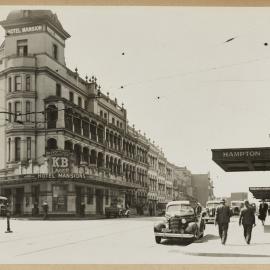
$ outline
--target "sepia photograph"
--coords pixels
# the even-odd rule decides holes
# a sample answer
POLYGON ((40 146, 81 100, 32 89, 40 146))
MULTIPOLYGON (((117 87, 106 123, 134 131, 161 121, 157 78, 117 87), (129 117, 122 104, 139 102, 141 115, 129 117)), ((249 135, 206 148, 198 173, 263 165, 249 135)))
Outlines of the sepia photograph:
POLYGON ((268 264, 270 260, 270 27, 269 7, 112 6, 1 6, 0 13, 0 246, 0 264, 174 264, 178 265, 229 264, 268 264))

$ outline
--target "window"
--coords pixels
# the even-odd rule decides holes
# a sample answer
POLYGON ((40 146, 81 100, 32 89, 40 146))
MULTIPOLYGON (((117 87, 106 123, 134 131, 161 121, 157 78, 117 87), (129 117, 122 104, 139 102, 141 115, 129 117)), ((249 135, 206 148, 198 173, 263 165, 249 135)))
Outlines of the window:
POLYGON ((12 113, 12 104, 10 103, 8 103, 8 114, 9 112, 8 117, 8 121, 11 122, 11 121, 12 117, 11 119, 12 113))
POLYGON ((120 121, 120 128, 122 128, 122 123, 120 121))
POLYGON ((56 60, 58 60, 58 46, 55 44, 53 44, 53 58, 56 60))
POLYGON ((27 56, 28 52, 27 40, 18 40, 17 43, 17 55, 20 56, 27 56))
POLYGON ((15 140, 15 161, 20 161, 20 160, 21 156, 20 158, 21 143, 21 139, 18 137, 16 137, 15 140))
POLYGON ((113 117, 112 119, 112 123, 114 126, 115 122, 115 119, 113 117))
POLYGON ((87 204, 93 204, 94 194, 94 189, 92 188, 87 188, 87 204))
POLYGON ((87 102, 88 101, 84 100, 84 109, 87 110, 87 102))
POLYGON ((9 138, 8 141, 8 162, 10 162, 11 156, 11 138, 9 138))
POLYGON ((78 106, 82 107, 82 101, 81 97, 78 97, 78 106))
POLYGON ((103 117, 103 111, 101 109, 100 113, 100 117, 103 117))
POLYGON ((31 90, 30 87, 31 87, 30 82, 30 76, 28 76, 30 75, 26 76, 26 91, 30 91, 31 90))
POLYGON ((65 185, 53 185, 52 189, 53 193, 53 206, 52 204, 53 211, 58 212, 68 211, 67 210, 67 186, 65 185))
POLYGON ((104 113, 104 118, 107 119, 107 113, 104 113))
POLYGON ((57 83, 56 86, 56 95, 57 97, 61 97, 61 84, 57 83))
POLYGON ((21 81, 21 76, 15 76, 15 91, 21 91, 22 90, 21 87, 22 82, 21 81))
POLYGON ((30 101, 26 101, 26 121, 29 122, 30 122, 30 115, 31 109, 31 105, 30 101))
POLYGON ((117 119, 117 127, 119 127, 119 121, 117 119))
POLYGON ((21 115, 20 117, 21 113, 21 103, 19 102, 15 102, 15 112, 14 121, 16 121, 20 119, 21 119, 21 115))
POLYGON ((30 160, 31 158, 31 137, 27 137, 27 160, 30 160))
POLYGON ((69 92, 69 101, 73 102, 74 100, 74 96, 73 92, 69 92))
POLYGON ((8 79, 8 92, 12 92, 12 79, 10 76, 8 79))

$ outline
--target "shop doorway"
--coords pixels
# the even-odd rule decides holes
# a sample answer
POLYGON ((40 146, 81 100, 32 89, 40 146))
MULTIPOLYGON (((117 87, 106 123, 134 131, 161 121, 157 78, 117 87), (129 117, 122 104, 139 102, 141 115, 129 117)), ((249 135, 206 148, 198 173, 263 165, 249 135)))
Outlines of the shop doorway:
POLYGON ((21 215, 23 212, 23 206, 24 192, 24 188, 16 188, 15 193, 15 205, 14 214, 17 215, 21 215))
POLYGON ((83 191, 82 193, 82 187, 78 186, 75 187, 76 197, 76 214, 81 214, 81 209, 82 199, 83 197, 82 198, 83 193, 82 195, 83 191))
POLYGON ((103 214, 103 190, 99 189, 96 189, 96 213, 99 214, 103 214))

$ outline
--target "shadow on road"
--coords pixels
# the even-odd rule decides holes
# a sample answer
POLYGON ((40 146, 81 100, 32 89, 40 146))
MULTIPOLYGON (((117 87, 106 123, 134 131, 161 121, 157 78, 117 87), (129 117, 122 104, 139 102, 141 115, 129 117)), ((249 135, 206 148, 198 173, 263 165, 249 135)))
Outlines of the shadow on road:
POLYGON ((270 255, 253 254, 249 254, 233 253, 213 253, 193 252, 181 252, 184 253, 186 255, 197 256, 214 257, 251 257, 266 258, 270 258, 270 255))
POLYGON ((195 241, 197 243, 203 243, 213 240, 219 239, 219 236, 210 234, 208 234, 206 235, 200 239, 195 241))
POLYGON ((163 241, 162 244, 164 245, 173 246, 171 245, 185 246, 190 245, 193 241, 194 240, 186 239, 167 239, 163 241))

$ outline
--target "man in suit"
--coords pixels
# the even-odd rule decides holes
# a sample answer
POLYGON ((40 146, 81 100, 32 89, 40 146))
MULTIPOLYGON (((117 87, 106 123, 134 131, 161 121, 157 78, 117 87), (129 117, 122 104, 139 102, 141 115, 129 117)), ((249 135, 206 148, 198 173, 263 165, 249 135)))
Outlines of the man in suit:
POLYGON ((225 199, 222 199, 221 201, 221 205, 216 209, 215 226, 216 225, 218 224, 219 234, 222 244, 225 245, 227 238, 228 229, 231 215, 231 211, 229 207, 229 206, 226 205, 225 199))
POLYGON ((250 244, 251 237, 253 226, 256 226, 255 220, 255 216, 254 209, 249 203, 246 199, 244 203, 245 207, 241 210, 239 221, 239 226, 243 225, 244 231, 244 236, 247 244, 250 244))

